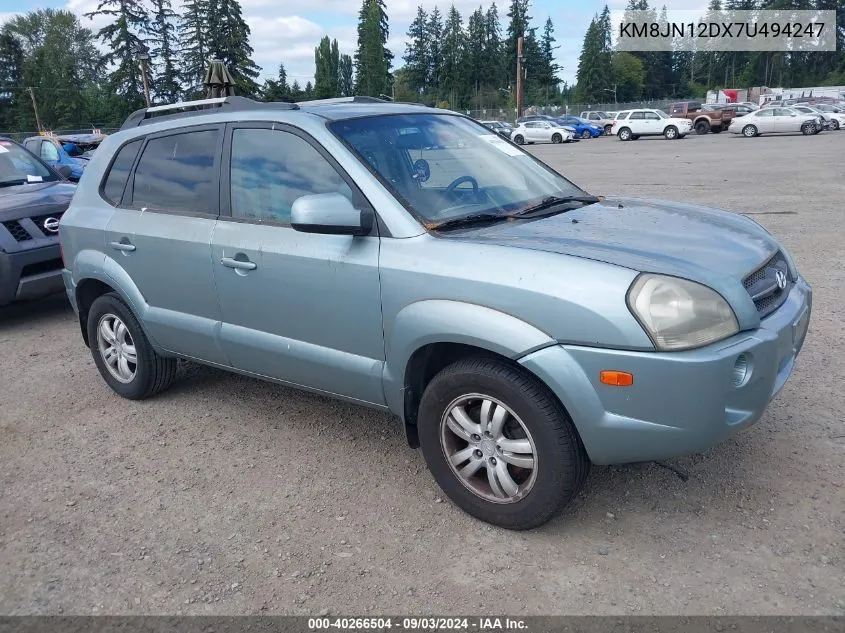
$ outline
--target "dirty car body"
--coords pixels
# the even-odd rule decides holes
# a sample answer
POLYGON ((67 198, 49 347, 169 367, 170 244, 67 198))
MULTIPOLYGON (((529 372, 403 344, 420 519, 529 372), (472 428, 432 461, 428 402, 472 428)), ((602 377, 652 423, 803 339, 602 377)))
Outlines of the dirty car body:
POLYGON ((392 412, 402 420, 410 443, 419 444, 437 481, 459 506, 481 519, 517 530, 541 524, 578 491, 589 465, 660 459, 704 449, 757 421, 791 373, 808 327, 812 293, 784 247, 753 220, 730 213, 676 202, 594 198, 515 145, 466 117, 419 106, 381 103, 313 104, 287 110, 229 99, 233 107, 142 121, 103 141, 62 224, 66 290, 101 373, 112 388, 127 397, 147 397, 169 383, 170 374, 150 377, 135 356, 146 353, 164 373, 173 358, 186 358, 392 412), (158 209, 148 198, 158 185, 147 180, 154 157, 166 157, 161 175, 182 169, 168 138, 193 132, 205 135, 213 176, 197 209, 158 209))

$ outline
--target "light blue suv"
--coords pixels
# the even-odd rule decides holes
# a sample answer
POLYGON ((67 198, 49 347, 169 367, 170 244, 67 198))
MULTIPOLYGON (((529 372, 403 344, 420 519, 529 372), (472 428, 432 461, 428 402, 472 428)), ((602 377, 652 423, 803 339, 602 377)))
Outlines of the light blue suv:
POLYGON ((702 450, 756 422, 790 375, 808 329, 812 292, 784 248, 758 224, 743 216, 687 204, 591 196, 512 143, 467 117, 426 107, 359 98, 292 104, 267 104, 231 97, 137 111, 95 154, 60 228, 66 289, 100 374, 124 398, 143 399, 164 390, 174 379, 178 359, 186 359, 312 391, 397 414, 412 446, 420 446, 434 478, 457 505, 482 520, 513 529, 529 529, 546 521, 579 491, 591 465, 651 460, 702 450))

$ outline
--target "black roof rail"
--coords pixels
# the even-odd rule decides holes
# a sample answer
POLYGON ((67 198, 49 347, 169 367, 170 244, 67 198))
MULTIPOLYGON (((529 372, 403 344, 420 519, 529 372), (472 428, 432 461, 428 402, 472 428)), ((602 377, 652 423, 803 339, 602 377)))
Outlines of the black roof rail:
POLYGON ((224 97, 182 102, 152 107, 138 110, 129 115, 119 130, 131 129, 142 125, 160 121, 206 114, 213 114, 219 111, 232 112, 262 109, 295 110, 300 109, 296 103, 276 102, 261 102, 239 96, 224 97))
POLYGON ((388 103, 389 101, 380 98, 368 96, 352 96, 350 97, 342 97, 321 99, 297 102, 297 105, 310 107, 313 106, 328 105, 350 103, 388 103))

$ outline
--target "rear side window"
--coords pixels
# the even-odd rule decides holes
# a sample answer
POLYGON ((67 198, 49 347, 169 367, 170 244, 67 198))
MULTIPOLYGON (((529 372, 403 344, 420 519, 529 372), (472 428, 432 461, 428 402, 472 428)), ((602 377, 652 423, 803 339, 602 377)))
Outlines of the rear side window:
POLYGON ((146 207, 167 211, 217 213, 217 194, 214 187, 215 181, 214 165, 219 131, 215 129, 182 133, 150 139, 144 149, 134 173, 132 207, 146 207))
POLYGON ((623 120, 627 118, 629 114, 629 112, 625 111, 618 113, 617 117, 617 120, 623 120))
POLYGON ((141 144, 142 140, 140 139, 131 142, 123 146, 119 151, 112 164, 103 186, 103 195, 108 201, 114 205, 120 205, 131 168, 141 144))
POLYGON ((634 112, 630 114, 630 119, 644 119, 645 117, 643 112, 634 112))

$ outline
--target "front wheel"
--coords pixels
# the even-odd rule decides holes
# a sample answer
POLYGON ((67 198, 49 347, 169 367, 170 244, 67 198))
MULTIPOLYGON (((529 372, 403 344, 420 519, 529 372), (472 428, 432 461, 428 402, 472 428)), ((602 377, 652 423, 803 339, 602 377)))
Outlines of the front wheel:
POLYGON ((589 461, 579 437, 567 413, 545 385, 528 372, 498 359, 470 358, 452 364, 434 377, 423 394, 418 417, 420 444, 428 466, 440 487, 463 510, 479 519, 504 528, 519 530, 530 529, 546 522, 580 490, 589 470, 589 461))
POLYGON ((514 142, 518 145, 523 145, 525 142, 524 137, 521 135, 516 135, 514 138, 514 142))
POLYGON ((742 131, 742 135, 748 138, 754 137, 758 135, 758 129, 753 125, 746 125, 742 131))
POLYGON ((839 130, 840 126, 840 124, 838 120, 834 119, 831 122, 831 129, 835 131, 835 130, 839 130))
POLYGON ((557 144, 561 143, 562 141, 562 137, 561 135, 556 133, 552 137, 552 143, 557 144))
POLYGON ((678 133, 679 133, 678 129, 674 126, 668 126, 664 131, 664 137, 668 140, 673 140, 678 138, 678 133))
POLYGON ((176 377, 177 359, 160 357, 153 349, 134 315, 116 293, 108 293, 97 298, 90 308, 87 319, 88 339, 94 362, 107 384, 118 394, 127 399, 140 400, 154 395, 167 388, 176 377))
POLYGON ((631 140, 632 134, 629 128, 624 127, 619 130, 617 137, 622 141, 626 141, 631 140))

